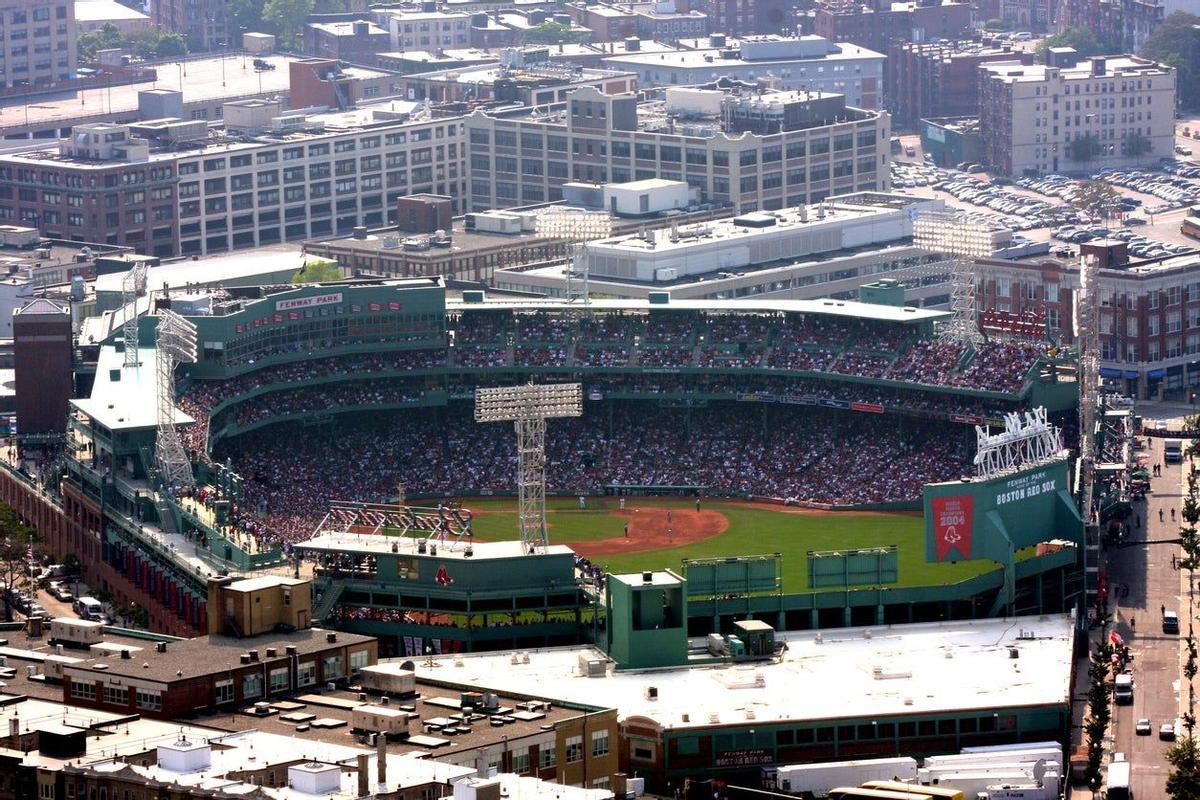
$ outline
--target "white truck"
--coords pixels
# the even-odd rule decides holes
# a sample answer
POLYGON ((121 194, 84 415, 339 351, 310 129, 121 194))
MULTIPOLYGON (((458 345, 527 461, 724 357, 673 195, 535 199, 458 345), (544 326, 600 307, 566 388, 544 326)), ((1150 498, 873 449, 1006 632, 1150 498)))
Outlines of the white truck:
POLYGON ((1164 442, 1164 461, 1170 463, 1181 462, 1183 458, 1182 440, 1178 439, 1166 439, 1164 442))
POLYGON ((969 769, 977 769, 986 764, 1006 765, 1023 764, 1032 764, 1038 761, 1045 761, 1049 764, 1057 763, 1061 764, 1063 757, 1063 750, 1059 744, 1051 742, 1023 745, 1018 749, 995 750, 928 757, 923 761, 923 769, 937 769, 948 768, 960 770, 969 769))
POLYGON ((1114 682, 1114 699, 1117 705, 1126 704, 1132 704, 1134 701, 1134 691, 1133 676, 1128 673, 1121 673, 1116 676, 1114 682))
POLYGON ((912 781, 917 778, 917 762, 914 758, 899 757, 893 758, 867 759, 811 764, 779 766, 776 775, 777 787, 779 791, 791 794, 807 793, 815 797, 826 797, 830 789, 843 786, 857 786, 872 780, 896 780, 912 781))

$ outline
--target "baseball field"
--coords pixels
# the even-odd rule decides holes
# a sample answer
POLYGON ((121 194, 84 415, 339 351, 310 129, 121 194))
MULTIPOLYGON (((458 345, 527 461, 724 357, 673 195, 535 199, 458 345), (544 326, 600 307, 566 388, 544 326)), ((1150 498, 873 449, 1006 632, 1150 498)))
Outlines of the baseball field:
MULTIPOLYGON (((783 590, 787 592, 809 591, 807 552, 896 546, 899 566, 899 585, 934 585, 955 583, 995 569, 993 562, 926 563, 923 519, 918 513, 829 512, 736 501, 702 499, 698 510, 694 498, 626 498, 623 510, 615 497, 589 497, 581 510, 577 498, 547 498, 547 514, 550 542, 564 544, 613 573, 667 568, 680 569, 681 560, 782 553, 783 590)), ((496 541, 517 538, 516 500, 473 498, 463 504, 475 513, 473 528, 477 540, 496 541)))

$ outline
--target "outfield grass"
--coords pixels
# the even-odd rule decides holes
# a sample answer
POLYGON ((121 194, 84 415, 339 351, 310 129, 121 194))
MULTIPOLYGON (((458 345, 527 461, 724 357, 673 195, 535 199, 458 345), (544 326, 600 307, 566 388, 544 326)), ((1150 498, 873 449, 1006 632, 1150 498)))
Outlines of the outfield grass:
MULTIPOLYGON (((663 568, 679 569, 682 559, 690 559, 782 553, 783 591, 792 592, 808 591, 807 554, 809 550, 835 550, 896 545, 899 560, 899 586, 923 586, 952 584, 996 569, 995 562, 926 563, 925 556, 924 520, 918 515, 853 513, 821 514, 800 514, 705 500, 702 507, 720 512, 729 519, 729 528, 723 534, 692 544, 658 550, 603 557, 596 559, 607 571, 620 573, 663 568)), ((607 512, 618 507, 615 498, 588 498, 589 511, 579 512, 577 498, 547 499, 551 541, 560 543, 602 540, 622 536, 623 520, 607 512)), ((466 502, 467 507, 485 512, 474 519, 474 530, 481 539, 492 541, 517 538, 517 524, 514 501, 485 499, 466 502)), ((693 507, 693 501, 686 499, 630 498, 626 507, 693 507)))

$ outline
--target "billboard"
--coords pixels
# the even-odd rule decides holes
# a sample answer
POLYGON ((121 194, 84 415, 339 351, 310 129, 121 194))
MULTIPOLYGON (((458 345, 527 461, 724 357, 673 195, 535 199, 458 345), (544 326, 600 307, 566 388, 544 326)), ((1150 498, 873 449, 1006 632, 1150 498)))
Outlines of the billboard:
POLYGON ((924 489, 924 507, 928 561, 950 561, 988 559, 1006 563, 1010 552, 1053 539, 1081 541, 1082 526, 1068 481, 1068 461, 1065 458, 989 480, 969 480, 926 485, 924 489))

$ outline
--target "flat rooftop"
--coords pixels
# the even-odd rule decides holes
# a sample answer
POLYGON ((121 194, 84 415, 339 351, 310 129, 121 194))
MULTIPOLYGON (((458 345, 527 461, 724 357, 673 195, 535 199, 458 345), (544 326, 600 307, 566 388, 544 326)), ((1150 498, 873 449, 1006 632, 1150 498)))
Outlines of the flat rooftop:
POLYGON ((452 221, 450 247, 432 247, 426 250, 406 250, 402 247, 404 239, 421 239, 431 235, 401 232, 395 227, 372 229, 364 239, 356 239, 351 235, 346 235, 309 240, 308 244, 323 245, 360 251, 371 251, 390 252, 408 259, 418 260, 422 258, 440 258, 448 254, 468 254, 474 251, 514 245, 523 242, 549 240, 553 237, 533 232, 507 234, 465 230, 463 218, 457 218, 452 221))
POLYGON ((74 5, 76 23, 111 22, 150 21, 147 15, 114 0, 75 0, 74 5))
MULTIPOLYGON (((503 724, 494 725, 488 716, 472 714, 461 709, 461 690, 418 680, 414 697, 390 697, 387 706, 381 706, 379 694, 369 693, 364 701, 356 691, 315 692, 303 693, 278 702, 278 712, 267 716, 257 716, 249 713, 221 714, 201 719, 206 723, 225 730, 261 730, 295 737, 299 741, 315 741, 351 744, 355 741, 352 732, 354 709, 364 707, 382 708, 411 715, 410 729, 415 740, 388 739, 388 753, 427 756, 431 758, 453 757, 465 749, 484 747, 506 740, 514 744, 521 739, 544 736, 549 726, 581 716, 585 709, 528 700, 528 688, 521 696, 499 696, 499 708, 495 716, 503 719, 503 724), (327 720, 326 724, 298 732, 296 728, 312 718, 327 720), (457 730, 452 735, 441 732, 447 726, 457 730)), ((458 674, 439 675, 442 680, 459 680, 458 674)), ((455 668, 447 665, 446 669, 431 670, 440 674, 455 668)), ((600 709, 589 704, 586 709, 589 713, 600 709)), ((479 692, 488 687, 481 684, 479 692)), ((508 664, 507 669, 519 669, 508 664)))
MULTIPOLYGON (((160 762, 146 765, 130 764, 115 758, 92 762, 92 769, 96 774, 132 772, 148 780, 201 792, 220 792, 222 796, 245 794, 249 796, 257 790, 251 781, 237 776, 243 773, 255 773, 270 765, 300 765, 301 770, 310 764, 355 766, 359 754, 368 755, 368 788, 373 793, 378 787, 374 753, 351 740, 341 744, 256 730, 222 734, 210 729, 196 728, 184 745, 211 744, 209 766, 199 770, 173 769, 160 762)), ((422 759, 388 756, 387 761, 387 785, 389 791, 463 779, 475 773, 474 769, 422 759)), ((337 790, 316 795, 300 791, 286 783, 270 789, 270 797, 279 800, 351 800, 359 797, 356 771, 341 770, 337 790)), ((175 739, 158 744, 174 744, 180 737, 177 731, 175 739)))
POLYGON ((622 719, 643 715, 672 730, 748 721, 821 721, 863 717, 973 711, 986 712, 1015 707, 1066 706, 1070 701, 1075 621, 1068 616, 1050 615, 776 634, 787 646, 780 662, 692 667, 609 673, 603 678, 580 676, 578 667, 580 653, 602 660, 606 656, 593 648, 558 648, 530 652, 530 663, 511 668, 509 653, 434 657, 434 669, 417 659, 417 678, 489 687, 499 692, 531 692, 555 700, 618 708, 622 719), (657 687, 657 699, 647 700, 648 688, 657 687), (1009 648, 1018 650, 1020 658, 1009 658, 1009 648), (450 665, 459 657, 464 666, 450 665))
POLYGON ((1094 75, 1093 59, 1082 59, 1074 65, 1055 68, 1040 64, 1023 65, 1017 60, 981 64, 981 69, 986 70, 990 76, 1002 78, 1006 82, 1041 82, 1046 80, 1046 69, 1057 69, 1062 78, 1068 80, 1085 79, 1096 77, 1147 76, 1168 74, 1169 69, 1149 60, 1129 55, 1110 55, 1101 57, 1105 65, 1105 74, 1101 76, 1094 75))
POLYGON ((838 42, 831 52, 818 55, 799 55, 771 58, 743 59, 740 54, 735 58, 721 58, 720 53, 724 48, 702 47, 665 53, 657 52, 628 52, 610 55, 605 61, 612 60, 614 66, 658 66, 662 68, 677 67, 719 70, 724 67, 746 69, 795 64, 799 62, 825 63, 874 58, 884 60, 884 54, 850 43, 838 42))
POLYGON ((138 92, 147 89, 165 89, 182 90, 185 103, 203 102, 254 95, 286 94, 290 91, 288 64, 298 58, 280 55, 257 56, 275 65, 277 69, 261 72, 255 71, 248 56, 228 54, 181 61, 155 64, 156 81, 47 94, 26 99, 11 98, 0 104, 0 129, 11 127, 68 127, 94 115, 118 117, 136 113, 138 92))
POLYGON ((148 680, 167 682, 220 672, 241 667, 240 656, 252 650, 258 650, 263 661, 271 661, 284 658, 285 646, 295 646, 299 656, 324 651, 335 646, 352 646, 374 641, 374 637, 336 631, 336 642, 327 642, 327 634, 334 632, 316 628, 308 628, 286 633, 276 633, 242 639, 224 636, 205 636, 169 643, 164 653, 151 648, 142 650, 129 659, 110 656, 85 658, 80 664, 67 668, 77 670, 91 670, 98 664, 106 665, 101 672, 106 676, 142 677, 148 680), (267 659, 264 652, 266 647, 274 647, 279 651, 275 659, 267 659))

